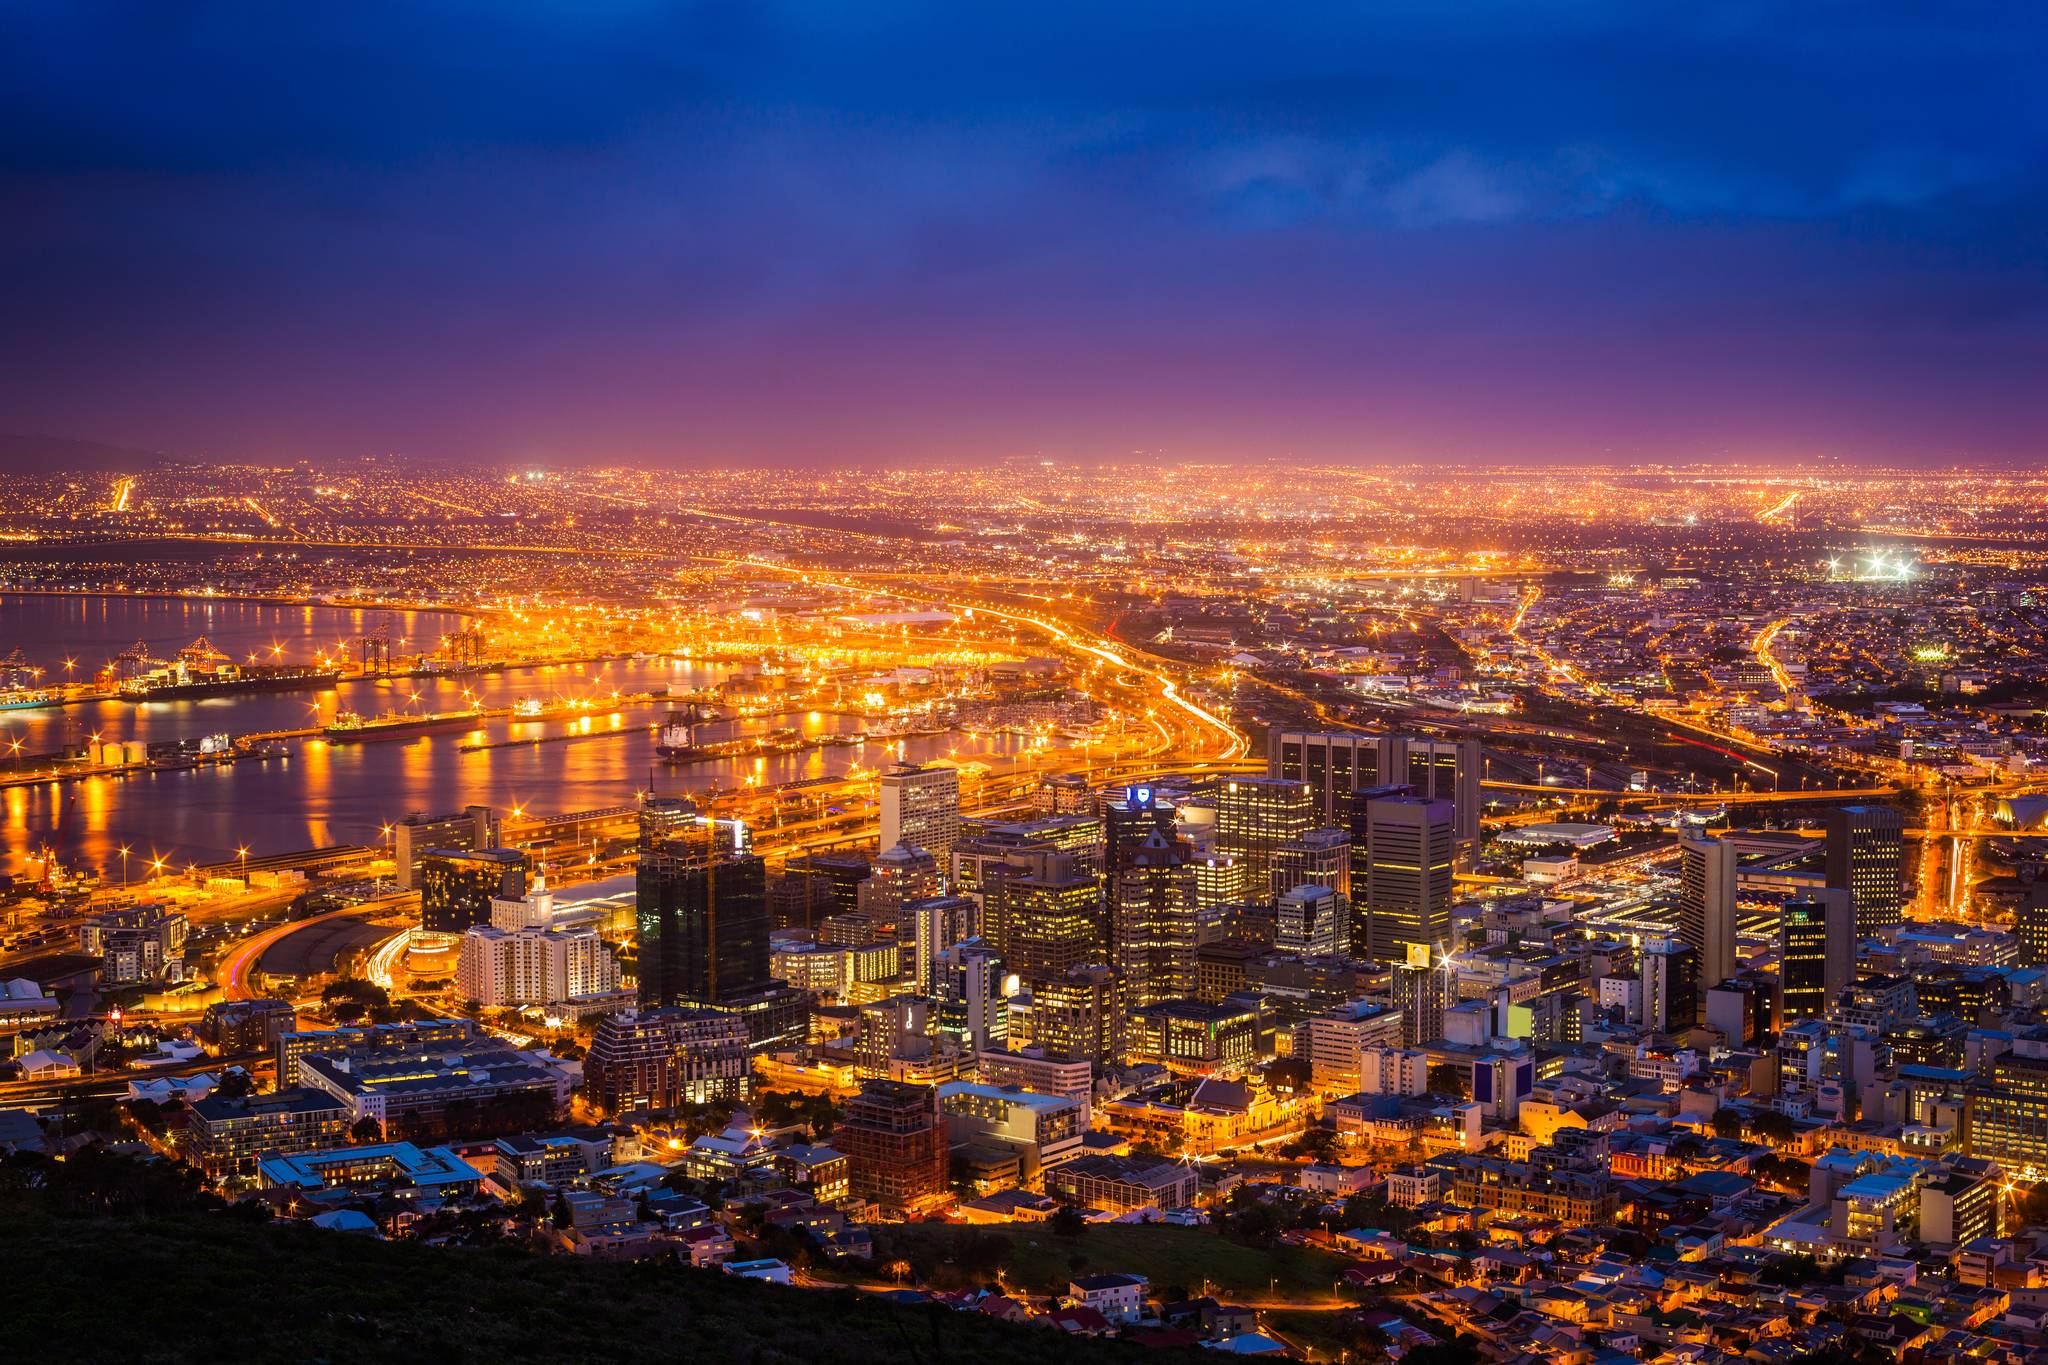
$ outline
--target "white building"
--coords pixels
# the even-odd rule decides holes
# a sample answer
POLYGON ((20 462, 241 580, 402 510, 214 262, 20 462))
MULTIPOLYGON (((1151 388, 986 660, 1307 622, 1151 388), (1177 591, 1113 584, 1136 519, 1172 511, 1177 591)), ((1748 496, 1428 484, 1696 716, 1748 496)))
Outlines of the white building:
POLYGON ((1306 1055, 1310 1063, 1312 1083, 1320 1088, 1348 1094, 1358 1087, 1362 1054, 1369 1048, 1399 1044, 1402 1037, 1402 1013, 1362 1000, 1347 1003, 1304 1021, 1297 1033, 1297 1055, 1306 1055))
POLYGON ((464 933, 455 979, 462 997, 490 1008, 561 1005, 612 994, 619 990, 620 972, 613 950, 594 929, 563 930, 530 928, 510 931, 490 926, 477 926, 464 933))
POLYGON ((880 808, 880 848, 887 850, 904 843, 934 855, 942 866, 947 866, 960 834, 960 796, 958 771, 952 768, 903 765, 881 776, 879 784, 880 808))

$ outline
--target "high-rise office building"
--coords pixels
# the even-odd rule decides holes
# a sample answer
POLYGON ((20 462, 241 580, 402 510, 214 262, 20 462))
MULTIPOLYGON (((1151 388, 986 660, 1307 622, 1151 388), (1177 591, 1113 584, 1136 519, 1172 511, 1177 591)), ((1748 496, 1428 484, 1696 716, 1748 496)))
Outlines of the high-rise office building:
POLYGON ((1290 888, 1278 898, 1276 909, 1275 950, 1302 956, 1328 955, 1349 950, 1350 938, 1347 905, 1343 897, 1326 885, 1304 882, 1290 888))
POLYGON ((1409 945, 1404 960, 1395 963, 1392 972, 1391 999, 1393 1006, 1401 1012, 1401 1040, 1404 1047, 1412 1048, 1443 1038, 1444 1012, 1449 994, 1447 965, 1435 961, 1435 950, 1429 945, 1409 945))
POLYGON ((1900 922, 1905 900, 1904 818, 1898 808, 1860 804, 1831 810, 1826 817, 1826 882, 1829 887, 1848 890, 1853 897, 1856 933, 1859 938, 1883 937, 1900 922))
POLYGON ((1452 802, 1459 856, 1467 860, 1476 853, 1482 810, 1483 751, 1478 740, 1441 740, 1425 737, 1274 729, 1268 739, 1268 777, 1301 783, 1310 789, 1318 825, 1342 824, 1356 794, 1378 787, 1405 785, 1421 798, 1452 802))
POLYGON ((428 933, 461 934, 472 927, 490 924, 493 899, 516 900, 526 896, 528 860, 523 851, 488 848, 469 851, 426 849, 420 860, 422 929, 428 933))
POLYGON ((1104 843, 1101 870, 1112 873, 1126 856, 1154 832, 1176 838, 1176 806, 1150 786, 1134 785, 1123 789, 1120 795, 1105 797, 1101 809, 1102 833, 1104 843))
POLYGON ((1118 979, 1107 966, 1085 965, 1058 976, 1026 979, 1031 995, 1032 1045, 1048 1052, 1101 1064, 1116 1061, 1122 1053, 1123 1017, 1118 979))
POLYGON ((938 861, 930 852, 906 844, 897 844, 885 848, 874 861, 871 875, 858 884, 856 909, 874 925, 878 938, 894 937, 907 944, 910 940, 901 923, 901 910, 908 902, 939 896, 943 884, 938 861))
POLYGON ((1354 858, 1360 860, 1353 877, 1352 953, 1388 961, 1404 959, 1410 946, 1435 946, 1449 940, 1456 836, 1452 803, 1409 796, 1376 797, 1355 793, 1352 835, 1354 858))
POLYGON ((2048 1176, 2048 1051, 2037 1039, 2020 1041, 2013 1050, 1992 1059, 1984 1069, 1982 1080, 1969 1096, 1968 1149, 1972 1156, 1994 1159, 2012 1176, 2031 1181, 2048 1176))
POLYGON ((1650 940, 1643 948, 1640 963, 1640 976, 1644 1026, 1655 1033, 1691 1028, 1698 1019, 1700 994, 1697 956, 1691 946, 1675 940, 1650 940))
POLYGON ((1217 790, 1214 844, 1217 851, 1230 855, 1246 868, 1250 884, 1262 890, 1268 886, 1275 850, 1303 839, 1316 825, 1313 796, 1306 784, 1274 778, 1231 778, 1217 790))
POLYGON ((1099 879, 1079 872, 1069 855, 1049 851, 1013 855, 1009 871, 1015 874, 989 878, 983 893, 983 935, 1016 973, 1032 979, 1057 977, 1082 964, 1107 964, 1109 957, 1099 879))
POLYGON ((1701 1003, 1706 990, 1736 974, 1736 921, 1737 851, 1733 844, 1715 838, 1706 837, 1682 840, 1678 938, 1692 948, 1700 967, 1701 1003))
POLYGON ((1328 888, 1348 903, 1351 897, 1353 854, 1351 835, 1344 829, 1325 828, 1310 831, 1299 840, 1281 846, 1274 851, 1269 871, 1270 894, 1277 899, 1296 886, 1312 884, 1328 888))
POLYGON ((1155 830, 1128 856, 1116 872, 1113 885, 1112 960, 1123 977, 1127 1004, 1133 1006, 1189 996, 1193 992, 1197 928, 1196 876, 1190 846, 1155 830))
POLYGON ((402 891, 421 890, 420 874, 422 861, 428 849, 471 852, 496 846, 498 842, 498 823, 491 807, 471 804, 461 812, 437 816, 416 812, 395 823, 391 829, 396 884, 402 891))
POLYGON ((659 798, 661 806, 643 812, 636 881, 639 997, 645 1005, 726 1004, 768 989, 770 924, 764 862, 751 852, 747 828, 738 821, 709 819, 671 798, 659 798))
POLYGON ((1853 981, 1855 953, 1854 911, 1851 895, 1845 890, 1822 890, 1788 901, 1782 908, 1780 923, 1780 1027, 1806 1019, 1824 1017, 1837 997, 1853 981))
POLYGON ((896 939, 901 949, 901 959, 912 977, 914 989, 921 995, 932 995, 936 988, 940 956, 947 948, 967 937, 967 926, 976 910, 973 900, 958 896, 932 896, 908 902, 896 914, 896 939))
POLYGON ((879 786, 880 816, 880 848, 887 850, 904 843, 933 855, 942 867, 949 866, 952 851, 961 836, 959 774, 955 768, 901 765, 881 776, 879 786))
POLYGON ((1009 1034, 1004 965, 992 947, 977 937, 952 944, 939 953, 935 966, 938 1032, 965 1050, 977 1053, 1006 1047, 1009 1034))
POLYGON ((885 1080, 868 1080, 848 1102, 843 1117, 833 1130, 832 1145, 848 1157, 851 1190, 854 1196, 900 1213, 917 1211, 943 1200, 947 1189, 948 1129, 937 1111, 932 1087, 885 1080))
POLYGON ((1303 784, 1310 789, 1317 824, 1328 826, 1346 818, 1352 792, 1386 784, 1391 780, 1381 775, 1381 747, 1385 736, 1355 732, 1317 732, 1286 730, 1276 727, 1268 732, 1268 777, 1303 784))
POLYGON ((2014 932, 2018 940, 2018 965, 2025 967, 2048 967, 2048 878, 2035 881, 2027 887, 2015 914, 2014 932))

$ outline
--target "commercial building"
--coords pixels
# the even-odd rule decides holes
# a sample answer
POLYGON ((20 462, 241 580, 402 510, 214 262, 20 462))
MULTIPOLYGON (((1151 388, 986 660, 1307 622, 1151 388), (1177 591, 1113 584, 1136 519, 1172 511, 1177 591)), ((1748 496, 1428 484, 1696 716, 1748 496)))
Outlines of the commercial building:
POLYGON ((1199 1168, 1185 1162, 1106 1156, 1082 1156, 1063 1163, 1045 1173, 1046 1193, 1077 1207, 1120 1213, 1149 1208, 1163 1211, 1193 1206, 1199 1189, 1199 1168))
POLYGON ((885 850, 904 843, 934 855, 942 866, 948 865, 961 831, 959 775, 954 768, 901 765, 882 775, 879 781, 880 825, 880 847, 885 850))
POLYGON ((1001 958, 981 938, 971 938, 948 947, 937 955, 933 986, 937 1010, 936 1031, 960 1049, 974 1053, 1005 1047, 1009 1034, 1008 1001, 1001 958))
POLYGON ((1699 964, 1701 993, 1732 976, 1736 970, 1736 921, 1737 851, 1733 844, 1712 837, 1682 840, 1678 938, 1692 948, 1699 964))
POLYGON ((1313 883, 1301 883, 1279 895, 1276 911, 1275 950, 1299 956, 1324 956, 1349 950, 1350 944, 1349 908, 1341 894, 1327 886, 1313 883))
POLYGON ((291 1087, 264 1094, 235 1098, 208 1096, 191 1104, 186 1125, 188 1155, 212 1180, 223 1181, 255 1176, 258 1158, 269 1153, 295 1155, 331 1147, 346 1141, 353 1118, 347 1104, 322 1090, 291 1087))
POLYGON ((422 927, 426 932, 453 935, 490 923, 493 900, 520 900, 527 892, 528 858, 519 850, 496 848, 465 850, 435 848, 424 851, 420 860, 422 927))
POLYGON ((302 1085, 329 1093, 349 1107, 351 1124, 373 1119, 386 1139, 432 1141, 552 1126, 566 1112, 573 1083, 570 1072, 546 1058, 493 1040, 473 1043, 462 1051, 371 1055, 352 1053, 307 1055, 299 1060, 298 1073, 302 1085))
POLYGON ((1250 1068, 1259 1059, 1261 1031, 1269 1027, 1256 997, 1236 996, 1214 1004, 1189 999, 1162 1002, 1128 1012, 1126 1050, 1136 1060, 1160 1063, 1180 1075, 1238 1074, 1250 1068))
POLYGON ((1352 885, 1358 904, 1353 914, 1352 952, 1384 961, 1404 960, 1410 946, 1432 947, 1449 940, 1456 851, 1455 811, 1448 801, 1398 796, 1354 796, 1352 839, 1355 867, 1352 885))
POLYGON ((1639 966, 1641 989, 1643 1026, 1655 1032, 1664 1032, 1691 1027, 1699 1018, 1701 997, 1696 955, 1690 945, 1673 940, 1652 940, 1644 945, 1639 966))
POLYGON ((2048 1040, 2032 1037, 2016 1039, 2013 1050, 1991 1059, 1968 1094, 1967 1148, 1971 1155, 1996 1161, 2008 1173, 2028 1182, 2048 1179, 2048 1040))
POLYGON ((642 808, 636 877, 637 974, 642 1005, 722 1004, 768 989, 771 922, 768 910, 765 865, 751 850, 745 824, 699 816, 691 804, 679 798, 649 797, 642 808))
POLYGON ((1084 964, 1056 977, 1029 980, 1031 1043, 1049 1052, 1099 1063, 1115 1062, 1126 1042, 1120 983, 1111 968, 1084 964))
POLYGON ((1890 806, 1854 805, 1829 811, 1826 818, 1826 886, 1849 891, 1853 898, 1857 938, 1881 938, 1900 923, 1905 899, 1904 817, 1902 811, 1890 806))
POLYGON ((422 1149, 409 1142, 393 1142, 263 1158, 259 1164, 259 1180, 263 1188, 291 1188, 310 1195, 335 1190, 361 1191, 403 1199, 443 1198, 476 1194, 485 1174, 444 1145, 422 1149))
POLYGON ((1194 988, 1198 909, 1191 847, 1155 830, 1132 850, 1114 874, 1112 952, 1114 964, 1123 977, 1126 1004, 1136 1006, 1189 996, 1194 988))
POLYGON ((1460 857, 1469 858, 1478 845, 1484 753, 1478 740, 1442 740, 1419 736, 1365 735, 1352 732, 1326 733, 1277 729, 1269 733, 1268 775, 1275 779, 1300 782, 1310 790, 1318 825, 1340 825, 1351 810, 1355 794, 1377 788, 1406 785, 1417 798, 1449 801, 1455 809, 1454 834, 1460 857))
POLYGON ((421 869, 426 851, 434 849, 462 852, 473 852, 497 846, 499 841, 498 824, 494 813, 489 806, 471 805, 460 812, 436 816, 415 812, 391 826, 395 880, 401 890, 412 891, 421 890, 421 869))
POLYGON ((585 1091, 590 1100, 608 1114, 638 1109, 672 1109, 684 1104, 735 1103, 745 1099, 751 1090, 751 1039, 744 1019, 734 1013, 702 1009, 665 1008, 622 1012, 601 1017, 584 1063, 585 1091))
POLYGON ((947 1190, 947 1130, 936 1109, 932 1087, 871 1079, 848 1102, 842 1119, 832 1132, 833 1145, 848 1158, 849 1189, 854 1197, 900 1213, 916 1212, 944 1200, 947 1190))
POLYGON ((970 1082, 948 1082, 937 1087, 938 1109, 947 1122, 950 1142, 954 1148, 995 1145, 1015 1153, 1022 1186, 1038 1189, 1043 1170, 1081 1153, 1087 1107, 1071 1097, 1036 1093, 1017 1088, 970 1082))
POLYGON ((1281 779, 1243 777, 1226 780, 1216 792, 1215 848, 1243 867, 1249 884, 1260 889, 1269 885, 1275 852, 1283 846, 1299 843, 1318 825, 1313 795, 1306 783, 1281 779))
POLYGON ((1779 926, 1780 994, 1779 1025, 1825 1016, 1832 1004, 1854 979, 1855 935, 1853 900, 1849 891, 1821 889, 1783 904, 1779 926))

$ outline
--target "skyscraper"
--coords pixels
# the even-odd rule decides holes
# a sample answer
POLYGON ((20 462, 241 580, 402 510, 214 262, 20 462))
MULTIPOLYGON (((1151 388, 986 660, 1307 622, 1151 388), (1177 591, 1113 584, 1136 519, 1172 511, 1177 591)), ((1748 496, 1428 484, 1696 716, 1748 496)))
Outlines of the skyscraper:
POLYGON ((470 805, 461 812, 437 816, 416 812, 395 823, 391 828, 396 885, 402 890, 419 890, 422 858, 429 849, 470 852, 495 846, 498 840, 498 825, 492 808, 481 805, 470 805))
POLYGON ((1113 881, 1112 960, 1124 979, 1127 1004, 1135 1007, 1193 994, 1197 927, 1196 875, 1190 846, 1155 830, 1124 860, 1113 881))
POLYGON ((1452 805, 1457 858, 1468 863, 1476 855, 1482 811, 1481 789, 1484 761, 1481 743, 1476 739, 1452 740, 1396 736, 1387 738, 1382 748, 1382 782, 1408 784, 1418 798, 1448 802, 1452 805))
POLYGON ((1692 948, 1700 965, 1701 1001, 1706 990, 1731 977, 1736 971, 1736 922, 1737 853, 1734 845, 1713 837, 1682 840, 1678 938, 1692 948))
POLYGON ((1855 937, 1851 894, 1842 890, 1821 890, 1783 905, 1780 923, 1780 1027, 1805 1019, 1824 1017, 1833 1001, 1854 977, 1855 937))
POLYGON ((1310 789, 1303 783, 1270 778, 1233 778, 1224 783, 1217 794, 1214 844, 1218 851, 1232 856, 1247 869, 1249 883, 1262 890, 1268 886, 1274 852, 1282 846, 1299 841, 1315 827, 1314 803, 1310 789))
POLYGON ((1673 940, 1652 940, 1644 945, 1640 965, 1640 977, 1644 1027, 1657 1033, 1690 1028, 1697 1020, 1700 1014, 1697 956, 1689 945, 1673 940))
POLYGON ((2037 879, 2027 887, 2015 914, 2015 933, 2018 939, 2018 965, 2025 967, 2048 967, 2048 879, 2037 879))
POLYGON ((1447 800, 1454 805, 1460 858, 1469 858, 1476 851, 1482 811, 1483 750, 1478 740, 1440 740, 1427 737, 1275 729, 1268 734, 1268 777, 1299 782, 1309 788, 1318 825, 1341 824, 1356 794, 1377 787, 1407 785, 1421 798, 1447 800))
POLYGON ((1176 807, 1149 786, 1139 785, 1125 788, 1121 796, 1108 798, 1103 802, 1101 814, 1104 840, 1102 870, 1113 872, 1125 857, 1155 831, 1176 837, 1176 807))
POLYGON ((481 849, 469 851, 429 848, 420 859, 422 929, 430 933, 458 934, 491 921, 491 904, 494 899, 516 900, 525 896, 528 861, 525 853, 510 849, 481 849))
POLYGON ((643 808, 636 880, 639 997, 647 1005, 724 1004, 765 989, 769 983, 769 917, 764 863, 751 852, 743 823, 698 816, 688 803, 659 797, 643 808))
POLYGON ((1402 959, 1411 945, 1430 947, 1445 942, 1449 937, 1455 841, 1454 811, 1450 802, 1405 796, 1373 797, 1354 794, 1353 857, 1362 854, 1363 886, 1355 870, 1353 888, 1357 903, 1352 918, 1352 953, 1389 961, 1402 959))
POLYGON ((1329 887, 1311 882, 1305 882, 1291 888, 1279 897, 1276 908, 1277 926, 1274 946, 1277 950, 1303 956, 1326 955, 1348 950, 1350 938, 1347 907, 1343 898, 1329 887))
POLYGON ((1079 965, 1109 963, 1100 885, 1096 878, 1079 872, 1069 855, 1050 851, 1013 854, 1016 874, 990 878, 984 887, 983 932, 1012 970, 1032 980, 1060 976, 1079 965))
POLYGON ((1008 1010, 1004 984, 1004 965, 992 948, 980 938, 971 938, 949 946, 939 953, 935 967, 938 1031, 972 1053, 1006 1047, 1008 1038, 1008 1010))
POLYGON ((1310 831, 1299 840, 1281 846, 1274 851, 1269 871, 1270 894, 1277 898, 1299 885, 1310 883, 1328 888, 1348 903, 1351 897, 1352 865, 1352 842, 1350 834, 1344 829, 1324 828, 1310 831))
POLYGON ((1402 1013, 1401 1036, 1403 1047, 1415 1047, 1443 1037, 1443 1018, 1448 990, 1447 972, 1444 964, 1434 962, 1434 950, 1428 945, 1410 945, 1403 960, 1396 963, 1392 972, 1391 1002, 1402 1013))
POLYGON ((932 854, 942 868, 949 866, 951 853, 960 836, 960 795, 958 770, 944 767, 921 767, 905 764, 882 775, 879 785, 880 815, 880 846, 884 851, 903 843, 932 854))
POLYGON ((1831 810, 1826 817, 1826 882, 1829 887, 1851 891, 1858 938, 1882 937, 1900 922, 1905 898, 1903 816, 1898 809, 1886 806, 1858 805, 1831 810))

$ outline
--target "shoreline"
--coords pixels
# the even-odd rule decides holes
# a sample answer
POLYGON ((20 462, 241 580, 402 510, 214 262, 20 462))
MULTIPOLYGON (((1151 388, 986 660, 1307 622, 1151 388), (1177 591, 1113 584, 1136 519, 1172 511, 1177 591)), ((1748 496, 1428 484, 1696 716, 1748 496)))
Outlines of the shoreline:
POLYGON ((485 608, 377 601, 337 602, 302 596, 267 595, 250 592, 223 593, 136 589, 70 589, 15 586, 0 581, 0 597, 112 598, 142 600, 196 601, 307 607, 339 611, 394 611, 412 614, 429 613, 447 614, 470 619, 488 619, 498 614, 485 608))

